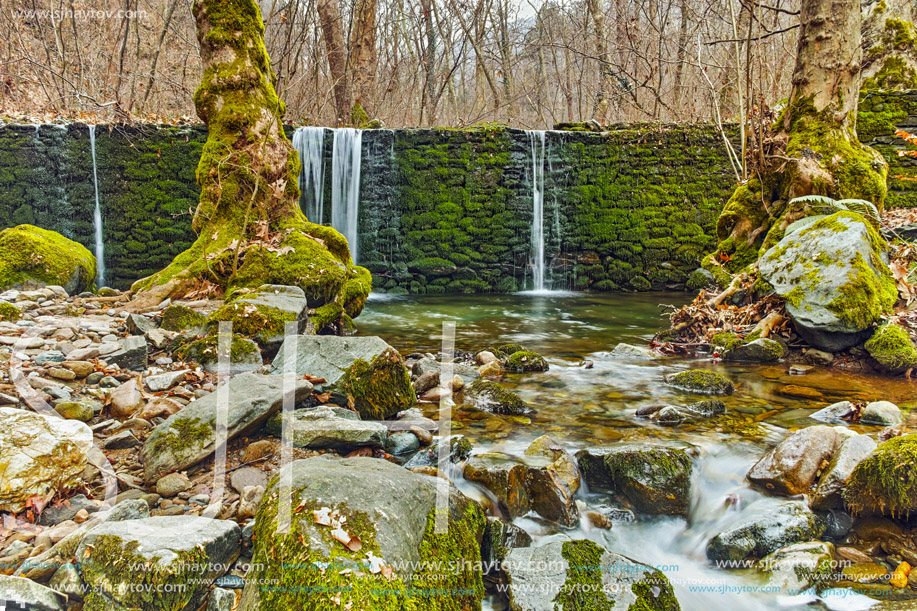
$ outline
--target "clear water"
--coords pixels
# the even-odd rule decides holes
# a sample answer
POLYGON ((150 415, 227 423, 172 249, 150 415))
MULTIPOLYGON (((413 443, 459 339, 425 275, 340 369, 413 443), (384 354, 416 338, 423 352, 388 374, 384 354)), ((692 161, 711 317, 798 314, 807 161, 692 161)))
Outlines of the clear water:
POLYGON ((324 216, 324 147, 325 127, 299 127, 293 133, 292 144, 299 154, 301 163, 300 186, 303 212, 311 222, 321 224, 324 216))
POLYGON ((362 130, 351 128, 339 128, 334 130, 332 160, 332 182, 331 223, 333 227, 343 234, 349 244, 353 261, 358 262, 358 223, 361 165, 362 130))
POLYGON ((105 286, 105 270, 103 228, 103 224, 100 205, 95 144, 95 125, 89 125, 89 132, 91 148, 91 153, 93 169, 94 193, 94 212, 93 216, 94 228, 94 253, 96 258, 97 270, 96 285, 100 288, 105 286))
MULTIPOLYGON (((743 477, 752 464, 789 429, 819 424, 808 416, 828 403, 843 399, 887 399, 908 410, 917 402, 914 382, 821 370, 802 376, 789 376, 786 365, 758 366, 715 365, 703 359, 617 360, 608 354, 618 342, 644 344, 665 324, 659 304, 682 304, 689 298, 685 293, 601 294, 530 294, 427 297, 372 295, 366 309, 357 321, 362 335, 380 335, 404 353, 439 351, 443 321, 456 322, 456 349, 469 351, 513 341, 543 354, 552 366, 548 372, 508 376, 503 382, 539 411, 530 420, 490 414, 459 404, 451 422, 454 432, 467 435, 475 444, 475 453, 496 451, 519 457, 533 439, 547 432, 572 451, 622 440, 637 441, 663 440, 697 446, 692 507, 688 518, 643 518, 631 523, 619 522, 608 532, 583 523, 578 529, 561 531, 529 517, 516 520, 540 543, 558 539, 587 537, 636 560, 660 567, 674 585, 684 611, 801 608, 809 599, 750 590, 767 584, 755 571, 723 571, 708 563, 705 553, 706 542, 731 524, 766 511, 775 501, 749 488, 743 477), (633 416, 638 407, 654 404, 685 404, 697 399, 667 386, 664 377, 693 366, 721 371, 739 385, 736 394, 725 398, 728 413, 709 422, 663 428, 633 416), (811 387, 822 393, 822 401, 803 401, 778 394, 787 383, 811 387), (586 359, 594 363, 590 370, 581 366, 586 359), (737 504, 726 503, 728 497, 739 500, 737 504)), ((866 609, 872 601, 853 595, 817 601, 815 608, 866 609)), ((600 497, 581 497, 590 504, 602 501, 600 497)), ((501 609, 501 601, 489 600, 490 608, 501 609)), ((430 405, 426 414, 436 419, 436 407, 430 405)), ((857 426, 860 432, 877 429, 857 426)))

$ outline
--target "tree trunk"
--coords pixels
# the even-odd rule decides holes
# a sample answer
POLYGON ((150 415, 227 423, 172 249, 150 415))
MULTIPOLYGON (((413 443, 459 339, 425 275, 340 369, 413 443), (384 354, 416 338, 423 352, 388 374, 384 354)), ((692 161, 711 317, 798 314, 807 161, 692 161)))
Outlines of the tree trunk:
POLYGON ((317 0, 317 7, 327 54, 330 74, 332 80, 335 100, 335 109, 339 123, 346 123, 349 119, 352 103, 351 83, 348 74, 347 46, 344 37, 341 14, 337 0, 317 0))
POLYGON ((273 284, 301 286, 311 307, 331 306, 338 315, 358 315, 372 283, 368 271, 353 265, 346 240, 336 230, 307 222, 299 207, 299 157, 282 130, 284 106, 274 90, 275 77, 263 41, 264 23, 255 0, 196 0, 193 6, 203 67, 203 80, 194 97, 197 113, 209 129, 196 174, 202 193, 191 226, 200 235, 190 249, 178 255, 168 268, 132 286, 139 294, 134 307, 157 304, 164 299, 200 295, 213 296, 237 289, 273 284))
POLYGON ((713 260, 705 260, 705 267, 722 264, 730 271, 736 272, 755 262, 759 254, 781 240, 788 224, 813 213, 804 203, 787 204, 791 199, 812 194, 841 199, 865 199, 881 209, 885 197, 887 165, 879 153, 858 141, 855 130, 856 110, 861 81, 860 68, 862 57, 860 36, 862 21, 859 4, 843 0, 802 0, 800 8, 800 34, 789 102, 775 128, 774 147, 765 166, 757 168, 754 177, 737 189, 718 220, 717 234, 720 241, 713 260))
MULTIPOLYGON (((355 12, 351 37, 351 54, 350 63, 353 80, 353 90, 355 97, 355 108, 358 103, 363 111, 360 115, 360 119, 372 117, 374 108, 373 95, 377 62, 376 43, 376 0, 358 0, 355 5, 355 12)), ((357 121, 352 118, 352 122, 358 127, 363 120, 357 121)))
POLYGON ((593 119, 602 124, 606 124, 609 118, 608 114, 613 87, 613 72, 610 55, 608 49, 607 34, 605 20, 604 4, 599 0, 587 0, 588 11, 591 15, 596 37, 596 55, 599 65, 599 71, 598 88, 593 115, 593 119))
POLYGON ((426 43, 423 57, 425 78, 421 112, 421 124, 425 123, 422 119, 425 115, 427 122, 432 125, 435 119, 435 107, 436 103, 435 86, 435 68, 436 34, 433 21, 432 0, 421 0, 421 5, 425 31, 426 43))
POLYGON ((917 31, 914 26, 914 21, 917 16, 917 9, 913 0, 863 0, 863 34, 862 47, 864 55, 863 68, 863 89, 904 90, 917 88, 917 31))

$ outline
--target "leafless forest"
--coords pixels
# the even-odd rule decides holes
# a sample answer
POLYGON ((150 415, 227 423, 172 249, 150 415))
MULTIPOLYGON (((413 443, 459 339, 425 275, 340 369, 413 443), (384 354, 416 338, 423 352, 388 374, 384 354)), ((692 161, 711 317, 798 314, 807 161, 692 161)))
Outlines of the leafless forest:
MULTIPOLYGON (((356 103, 387 126, 465 125, 496 121, 527 128, 544 128, 564 121, 722 121, 754 116, 787 95, 798 33, 798 0, 422 0, 413 3, 402 0, 261 0, 267 43, 288 121, 298 124, 336 125, 358 123, 367 117, 351 112, 356 103)), ((201 62, 189 0, 102 0, 98 5, 67 0, 0 0, 0 111, 10 116, 94 116, 101 119, 169 121, 194 116, 193 93, 201 79, 201 62)))

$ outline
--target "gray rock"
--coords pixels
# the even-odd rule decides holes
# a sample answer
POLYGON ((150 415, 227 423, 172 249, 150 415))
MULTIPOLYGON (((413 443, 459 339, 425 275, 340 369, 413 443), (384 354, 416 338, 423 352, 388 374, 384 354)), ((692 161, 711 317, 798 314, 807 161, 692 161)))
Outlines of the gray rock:
MULTIPOLYGON (((304 291, 300 287, 279 285, 263 285, 251 293, 247 294, 233 303, 244 303, 271 308, 293 317, 293 320, 297 322, 297 332, 300 333, 304 331, 308 323, 308 310, 306 297, 304 291)), ((266 346, 278 346, 284 341, 284 332, 276 335, 270 336, 263 334, 256 337, 259 343, 266 346)))
POLYGON ((128 332, 133 335, 143 335, 157 328, 156 324, 151 319, 146 316, 130 313, 125 321, 128 332))
POLYGON ((758 461, 748 472, 747 479, 753 484, 771 493, 790 495, 802 494, 808 492, 815 482, 816 477, 823 463, 829 460, 838 446, 841 439, 838 432, 851 433, 847 428, 817 425, 794 432, 758 461))
POLYGON ((108 437, 103 443, 103 448, 113 450, 120 449, 126 449, 138 446, 142 443, 138 440, 131 430, 125 430, 108 437))
POLYGON ((78 570, 74 563, 66 563, 59 567, 50 580, 49 585, 53 590, 67 596, 69 600, 81 600, 85 594, 84 585, 78 570))
POLYGON ((871 453, 877 446, 876 442, 871 438, 865 435, 855 435, 842 440, 820 478, 817 487, 809 501, 810 506, 817 510, 824 510, 843 507, 843 501, 841 495, 855 467, 871 453))
POLYGON ((532 538, 526 531, 512 523, 496 516, 488 516, 485 528, 481 551, 482 561, 485 566, 485 573, 495 572, 502 573, 502 565, 510 549, 531 546, 532 538))
POLYGON ((787 546, 773 552, 758 562, 758 569, 769 576, 769 585, 781 588, 785 591, 801 592, 816 584, 822 580, 822 576, 830 572, 834 548, 832 544, 819 541, 810 541, 787 546))
MULTIPOLYGON (((605 600, 596 603, 596 608, 605 611, 626 611, 630 609, 646 609, 673 610, 678 608, 673 589, 665 576, 659 571, 608 550, 589 540, 555 541, 536 547, 522 547, 509 550, 503 566, 507 577, 509 602, 511 611, 556 611, 556 602, 568 580, 568 573, 596 571, 595 579, 605 586, 605 600), (600 559, 595 567, 573 567, 564 555, 589 558, 597 554, 600 559)), ((589 592, 590 600, 599 599, 604 595, 600 592, 589 592)), ((566 592, 573 600, 577 600, 574 592, 566 592)), ((570 609, 579 608, 574 604, 570 609)))
POLYGON ((738 561, 761 558, 785 546, 818 538, 824 532, 825 526, 814 513, 809 510, 804 501, 795 501, 772 499, 764 499, 743 512, 741 521, 729 529, 716 535, 707 543, 706 550, 707 557, 713 561, 738 561))
MULTIPOLYGON (((440 360, 429 357, 424 357, 412 365, 412 374, 417 377, 421 377, 431 372, 436 374, 437 385, 438 383, 438 377, 442 368, 442 364, 440 360)), ((481 376, 476 367, 463 363, 451 363, 453 374, 461 377, 465 384, 470 384, 481 376)))
POLYGON ((641 346, 619 343, 615 347, 610 354, 611 358, 628 359, 655 359, 660 358, 662 356, 645 346, 641 346))
POLYGON ((206 611, 232 611, 235 603, 235 593, 231 590, 216 587, 211 592, 206 611))
POLYGON ((402 431, 393 433, 387 436, 385 447, 386 451, 397 456, 412 453, 420 448, 420 441, 415 433, 402 431))
POLYGON ((241 530, 236 522, 193 516, 160 516, 141 519, 102 523, 89 530, 79 544, 75 555, 82 561, 81 574, 88 587, 108 586, 106 598, 127 607, 145 608, 145 592, 121 587, 128 578, 131 584, 182 585, 182 588, 164 588, 157 592, 157 604, 171 609, 196 608, 206 593, 208 581, 223 573, 239 555, 241 530), (124 572, 120 566, 134 558, 140 563, 148 563, 144 570, 124 572))
POLYGON ((815 349, 810 349, 805 353, 804 357, 806 361, 814 365, 828 366, 834 361, 834 356, 832 353, 815 349))
MULTIPOLYGON (((327 382, 327 387, 333 387, 358 358, 368 362, 391 347, 382 339, 374 336, 360 337, 314 336, 304 336, 296 336, 297 348, 294 370, 299 375, 307 374, 312 376, 324 378, 327 382)), ((280 348, 272 366, 272 373, 283 373, 286 366, 286 343, 291 340, 287 339, 280 348)))
POLYGON ((146 377, 144 382, 147 388, 152 392, 159 392, 167 390, 172 387, 181 382, 185 379, 190 370, 184 369, 182 370, 165 372, 160 374, 146 377))
POLYGON ((9 407, 0 407, 0 461, 3 473, 0 483, 0 511, 19 512, 23 510, 28 499, 33 496, 43 496, 52 490, 65 489, 78 483, 83 470, 87 464, 89 453, 93 446, 93 433, 86 424, 76 420, 66 420, 58 416, 47 416, 37 413, 9 407))
POLYGON ((266 488, 268 481, 268 476, 265 472, 258 468, 249 466, 238 469, 232 472, 230 478, 230 484, 237 492, 242 493, 245 488, 261 486, 262 488, 266 488))
POLYGON ((686 515, 690 504, 690 483, 693 464, 683 449, 674 447, 630 444, 620 444, 607 447, 584 449, 575 454, 583 477, 590 489, 621 494, 641 513, 651 514, 686 515))
MULTIPOLYGON (((247 578, 239 611, 301 608, 292 601, 303 599, 295 594, 275 596, 271 608, 261 604, 259 592, 261 581, 287 574, 285 563, 302 562, 302 558, 366 561, 368 548, 387 565, 402 567, 397 574, 409 586, 422 562, 441 558, 423 558, 420 549, 431 544, 432 531, 428 530, 436 508, 438 486, 445 485, 444 480, 417 474, 384 460, 360 457, 338 459, 323 455, 293 462, 281 469, 266 491, 255 527, 253 558, 271 558, 260 566, 256 563, 247 578), (326 508, 330 520, 336 510, 342 529, 351 535, 359 524, 362 551, 351 555, 332 534, 333 527, 320 524, 313 512, 326 508), (291 509, 302 508, 291 513, 291 531, 301 534, 302 545, 284 546, 278 543, 287 538, 277 527, 282 516, 278 495, 284 481, 291 482, 291 509)), ((464 537, 451 537, 458 557, 471 559, 471 568, 461 570, 451 583, 454 588, 475 590, 473 583, 481 578, 481 567, 476 565, 484 527, 484 515, 479 506, 450 486, 448 492, 449 528, 465 532, 464 537)), ((333 579, 347 587, 367 587, 380 581, 366 572, 354 572, 333 579)), ((328 584, 328 577, 317 571, 303 570, 297 584, 303 587, 328 584)), ((458 608, 476 608, 480 601, 476 595, 457 594, 449 599, 458 608)))
POLYGON ((90 500, 83 494, 79 494, 68 498, 67 505, 56 506, 52 505, 45 508, 42 512, 39 518, 39 523, 43 526, 51 526, 72 519, 80 510, 84 509, 91 514, 99 511, 99 506, 97 502, 90 500))
POLYGON ((760 338, 740 345, 724 354, 724 360, 734 362, 745 362, 764 363, 777 361, 785 355, 786 351, 781 343, 768 338, 760 338))
POLYGON ((156 492, 163 497, 170 498, 180 493, 190 489, 192 485, 190 479, 183 473, 171 473, 159 479, 156 483, 156 492))
MULTIPOLYGON (((153 429, 145 441, 141 456, 147 482, 153 482, 166 473, 187 467, 210 455, 215 449, 219 389, 191 403, 153 429)), ((282 407, 284 390, 283 376, 268 376, 251 373, 242 373, 229 380, 227 392, 228 402, 226 418, 228 439, 253 431, 282 407)), ((301 401, 311 394, 312 385, 304 380, 295 380, 294 401, 301 401)))
MULTIPOLYGON (((292 427, 292 442, 295 447, 313 449, 327 449, 350 450, 362 447, 385 447, 388 428, 384 424, 374 421, 362 421, 356 413, 346 409, 322 406, 316 408, 295 410, 292 415, 294 420, 287 425, 292 427)), ((282 432, 282 412, 269 419, 266 430, 273 435, 280 437, 282 432)))
POLYGON ((812 419, 830 424, 846 424, 856 413, 855 406, 849 401, 841 401, 828 406, 810 415, 812 419))
POLYGON ((888 401, 878 401, 867 404, 860 416, 860 423, 867 424, 885 426, 893 426, 903 422, 903 418, 902 413, 898 406, 888 401))
POLYGON ((801 336, 816 348, 833 352, 849 348, 865 341, 872 333, 872 326, 880 315, 890 311, 897 297, 895 282, 885 261, 885 253, 876 251, 873 240, 881 240, 875 231, 861 215, 850 212, 839 212, 789 234, 759 258, 758 267, 762 277, 770 283, 781 297, 787 298, 786 309, 801 336))
MULTIPOLYGON (((121 342, 121 348, 105 356, 105 361, 110 365, 117 365, 123 369, 135 371, 141 371, 147 369, 148 359, 148 349, 146 341, 144 337, 135 335, 124 338, 121 342)), ((75 357, 70 357, 74 360, 79 360, 75 357)))
POLYGON ((432 445, 419 451, 404 464, 404 467, 408 469, 425 466, 438 466, 439 448, 442 442, 449 448, 448 462, 452 464, 458 463, 466 459, 470 456, 472 449, 472 443, 463 435, 452 435, 444 441, 442 439, 434 441, 432 445))
POLYGON ((66 607, 66 596, 26 578, 0 575, 0 601, 8 604, 3 606, 10 611, 17 609, 17 604, 24 605, 18 608, 30 611, 64 611, 66 607))
POLYGON ((55 350, 43 352, 33 357, 33 362, 37 365, 43 366, 49 363, 56 363, 63 362, 65 358, 64 354, 56 349, 55 350))

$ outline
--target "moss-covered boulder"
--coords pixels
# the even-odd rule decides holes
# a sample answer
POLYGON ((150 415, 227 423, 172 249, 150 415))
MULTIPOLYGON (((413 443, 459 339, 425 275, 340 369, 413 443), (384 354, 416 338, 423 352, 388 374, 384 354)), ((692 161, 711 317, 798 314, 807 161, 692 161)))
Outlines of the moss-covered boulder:
POLYGON ((706 555, 711 561, 727 563, 734 561, 734 565, 724 564, 723 568, 744 568, 749 566, 742 561, 753 559, 760 559, 775 551, 788 545, 816 539, 824 533, 825 525, 821 519, 807 507, 804 501, 767 498, 758 501, 744 512, 741 520, 709 540, 706 547, 706 555))
POLYGON ((207 316, 199 311, 184 305, 173 304, 165 308, 162 313, 161 328, 168 331, 179 332, 191 331, 192 332, 200 332, 205 329, 207 322, 207 316))
POLYGON ((410 375, 399 352, 393 348, 388 348, 369 362, 358 358, 346 372, 337 386, 337 390, 353 398, 354 406, 360 414, 361 418, 378 420, 390 417, 416 403, 416 396, 411 382, 410 375))
POLYGON ((79 560, 80 575, 84 583, 92 588, 85 600, 84 611, 100 611, 112 609, 143 609, 147 611, 172 611, 176 609, 197 608, 207 593, 207 583, 224 572, 239 555, 241 532, 237 523, 230 521, 187 515, 183 516, 161 516, 130 520, 105 522, 89 530, 80 542, 75 555, 79 560))
POLYGON ((679 611, 680 607, 671 585, 663 573, 639 562, 612 552, 589 540, 556 541, 536 547, 523 547, 512 549, 507 553, 504 565, 508 581, 510 608, 516 611, 595 610, 610 611, 679 611))
POLYGON ((476 407, 496 414, 507 415, 530 415, 535 413, 534 409, 517 395, 498 383, 480 378, 475 380, 467 387, 466 392, 473 401, 476 407))
POLYGON ((83 246, 55 232, 46 230, 30 225, 21 225, 0 231, 0 290, 37 288, 49 285, 62 286, 70 295, 93 289, 96 275, 96 260, 90 251, 83 246))
POLYGON ((865 348, 872 358, 884 372, 899 374, 917 366, 917 352, 908 332, 899 325, 892 323, 878 328, 873 335, 865 344, 865 348))
POLYGON ((734 385, 728 378, 721 374, 715 372, 704 370, 690 370, 675 374, 668 379, 669 384, 679 389, 690 392, 700 394, 729 395, 733 393, 735 389, 734 385))
POLYGON ((319 456, 287 464, 271 481, 255 519, 252 566, 238 611, 272 611, 278 609, 312 609, 318 611, 335 611, 344 608, 390 611, 409 609, 420 611, 461 611, 480 608, 484 593, 480 549, 485 526, 483 509, 451 487, 442 514, 436 512, 438 478, 420 475, 384 460, 360 457, 342 459, 319 456), (291 487, 285 491, 282 484, 289 477, 291 487), (260 586, 271 582, 270 589, 260 586))
POLYGON ((22 317, 22 311, 13 304, 6 302, 0 302, 0 322, 16 322, 22 317))
POLYGON ((847 510, 856 515, 885 515, 901 518, 905 518, 917 511, 917 434, 909 434, 886 441, 856 466, 843 493, 844 502, 847 510))
POLYGON ((801 336, 816 348, 834 352, 851 347, 867 339, 883 314, 890 314, 897 298, 896 283, 886 263, 886 242, 861 214, 842 210, 788 234, 775 246, 762 255, 758 263, 760 273, 786 301, 786 309, 801 336))
POLYGON ((518 373, 529 372, 540 372, 547 371, 549 367, 547 362, 542 356, 535 352, 524 350, 520 350, 511 354, 506 360, 506 367, 509 371, 518 373))
MULTIPOLYGON (((185 361, 193 361, 203 366, 204 370, 210 373, 218 372, 219 365, 219 333, 215 330, 209 334, 195 338, 180 338, 185 341, 174 350, 175 355, 185 361)), ((229 373, 235 374, 254 371, 262 367, 263 363, 262 356, 258 345, 255 341, 233 334, 230 341, 229 366, 229 373)))
POLYGON ((272 352, 276 352, 283 340, 287 324, 295 321, 295 333, 301 333, 308 323, 307 300, 302 289, 296 286, 264 285, 257 289, 249 291, 242 290, 233 294, 231 301, 213 312, 207 319, 211 324, 230 320, 233 324, 233 333, 256 340, 260 346, 269 348, 272 352))
POLYGON ((759 338, 748 342, 743 342, 731 349, 726 351, 723 355, 724 361, 737 362, 766 363, 778 361, 785 356, 786 350, 782 344, 769 338, 759 338))
POLYGON ((651 514, 686 515, 690 504, 690 483, 693 464, 683 449, 663 446, 621 444, 604 448, 585 449, 577 452, 576 457, 583 478, 591 489, 621 494, 641 513, 651 514))

